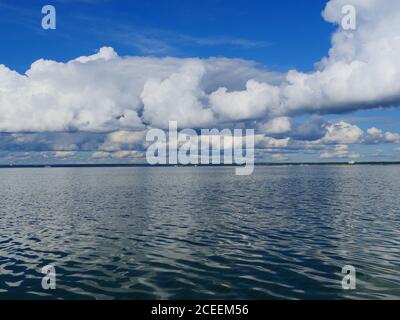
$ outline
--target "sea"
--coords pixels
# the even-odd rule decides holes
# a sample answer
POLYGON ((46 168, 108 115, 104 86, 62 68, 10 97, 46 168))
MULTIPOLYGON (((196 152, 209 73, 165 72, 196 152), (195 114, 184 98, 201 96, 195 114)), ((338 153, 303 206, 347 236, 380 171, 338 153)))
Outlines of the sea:
POLYGON ((0 169, 0 299, 234 299, 400 299, 400 165, 328 165, 288 166, 257 166, 251 176, 236 176, 233 167, 186 167, 4 168, 0 169), (55 289, 46 288, 49 266, 53 272, 55 289), (348 266, 353 269, 353 288, 346 287, 348 266))

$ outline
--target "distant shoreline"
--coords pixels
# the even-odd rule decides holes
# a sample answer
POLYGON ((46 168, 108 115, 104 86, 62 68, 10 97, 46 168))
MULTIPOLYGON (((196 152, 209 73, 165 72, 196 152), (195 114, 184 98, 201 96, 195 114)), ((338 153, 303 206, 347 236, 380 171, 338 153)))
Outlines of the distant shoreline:
MULTIPOLYGON (((225 164, 215 165, 212 164, 208 165, 164 165, 134 164, 28 164, 26 165, 0 165, 0 169, 11 168, 117 168, 130 167, 157 168, 190 167, 238 167, 238 165, 229 165, 225 164)), ((346 166, 369 165, 400 165, 400 161, 386 162, 357 162, 353 164, 346 162, 306 162, 298 163, 300 162, 288 163, 255 163, 254 166, 326 166, 339 165, 346 166)))

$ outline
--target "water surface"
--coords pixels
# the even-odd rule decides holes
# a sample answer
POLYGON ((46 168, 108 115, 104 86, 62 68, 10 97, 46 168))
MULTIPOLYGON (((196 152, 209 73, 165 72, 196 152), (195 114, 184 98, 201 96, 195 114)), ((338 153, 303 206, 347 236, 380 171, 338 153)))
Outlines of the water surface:
POLYGON ((233 168, 70 168, 0 169, 0 299, 229 299, 281 299, 400 298, 400 166, 314 166, 306 167, 288 166, 284 167, 256 167, 255 173, 250 177, 235 176, 233 168), (341 287, 341 267, 352 264, 357 270, 357 291, 344 291, 341 287), (57 273, 57 290, 46 291, 41 288, 41 268, 49 264, 55 265, 57 273))

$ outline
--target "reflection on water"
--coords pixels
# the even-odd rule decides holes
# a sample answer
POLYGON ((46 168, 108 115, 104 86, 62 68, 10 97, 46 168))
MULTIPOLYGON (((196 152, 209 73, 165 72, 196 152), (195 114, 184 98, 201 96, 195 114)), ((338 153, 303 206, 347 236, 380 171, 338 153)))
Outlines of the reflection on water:
POLYGON ((76 168, 54 169, 0 169, 0 299, 12 298, 121 299, 259 299, 282 298, 308 299, 369 298, 400 298, 400 171, 398 166, 367 166, 289 167, 257 167, 252 177, 234 176, 234 168, 76 168), (41 288, 41 266, 55 264, 57 271, 57 290, 49 292, 41 288), (347 264, 357 267, 357 291, 341 290, 341 268, 347 264))

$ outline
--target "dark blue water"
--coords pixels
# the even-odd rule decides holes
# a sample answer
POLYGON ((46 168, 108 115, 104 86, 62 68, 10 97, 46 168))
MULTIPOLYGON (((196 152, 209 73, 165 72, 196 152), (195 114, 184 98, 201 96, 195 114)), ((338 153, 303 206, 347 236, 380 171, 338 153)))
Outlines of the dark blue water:
POLYGON ((0 299, 32 299, 49 298, 82 299, 254 299, 289 298, 293 299, 400 298, 400 166, 329 166, 289 167, 256 167, 255 173, 250 177, 234 176, 234 168, 120 168, 0 169, 0 299), (55 265, 57 273, 57 289, 52 291, 42 290, 40 268, 49 264, 55 265), (349 263, 357 269, 357 289, 353 291, 342 290, 341 268, 349 263))

